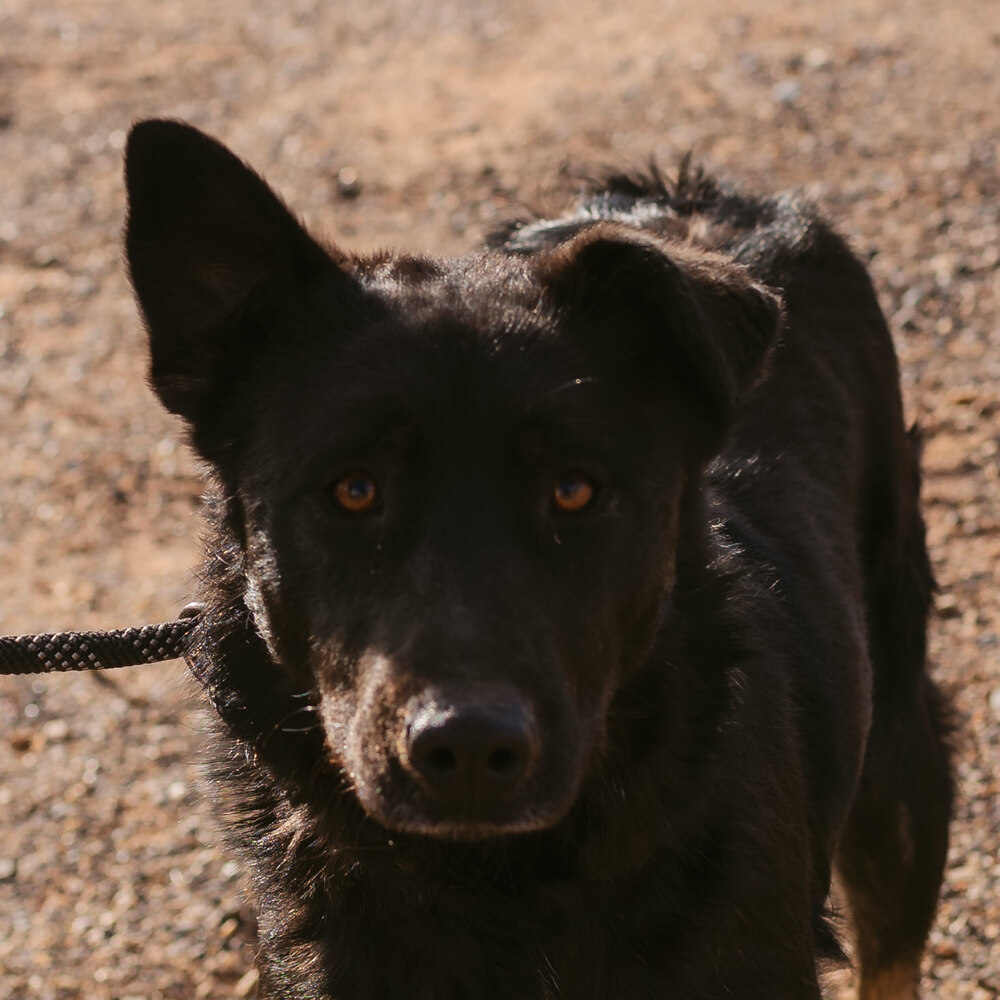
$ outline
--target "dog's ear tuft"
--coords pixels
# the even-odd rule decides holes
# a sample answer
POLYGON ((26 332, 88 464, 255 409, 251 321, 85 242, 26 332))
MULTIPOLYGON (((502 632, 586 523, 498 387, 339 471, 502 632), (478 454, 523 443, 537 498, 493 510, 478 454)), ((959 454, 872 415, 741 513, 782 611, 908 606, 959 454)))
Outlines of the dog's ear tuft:
POLYGON ((239 313, 252 294, 270 285, 308 282, 336 268, 330 254, 314 241, 262 179, 219 142, 184 123, 149 119, 134 126, 128 138, 125 165, 128 206, 124 245, 131 280, 151 338, 151 382, 166 407, 196 424, 213 389, 213 379, 227 338, 238 337, 239 313))
POLYGON ((629 361, 654 388, 671 384, 685 393, 703 414, 712 444, 717 443, 741 397, 760 380, 780 327, 783 306, 776 292, 755 282, 743 267, 720 255, 684 245, 667 244, 637 230, 613 223, 598 223, 540 258, 541 279, 570 323, 592 341, 591 348, 629 361))

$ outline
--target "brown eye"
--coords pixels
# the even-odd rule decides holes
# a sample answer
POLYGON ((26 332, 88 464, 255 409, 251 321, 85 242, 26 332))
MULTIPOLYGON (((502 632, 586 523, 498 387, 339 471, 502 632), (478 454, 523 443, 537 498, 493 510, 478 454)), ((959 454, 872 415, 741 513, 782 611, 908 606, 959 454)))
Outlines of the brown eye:
POLYGON ((346 475, 336 483, 333 493, 338 504, 346 511, 352 514, 362 514, 371 512, 376 508, 379 497, 378 488, 373 478, 365 472, 357 471, 346 475))
POLYGON ((553 489, 553 501, 557 509, 562 512, 569 513, 579 512, 588 506, 593 499, 596 491, 594 486, 590 479, 578 472, 569 472, 560 478, 553 489))

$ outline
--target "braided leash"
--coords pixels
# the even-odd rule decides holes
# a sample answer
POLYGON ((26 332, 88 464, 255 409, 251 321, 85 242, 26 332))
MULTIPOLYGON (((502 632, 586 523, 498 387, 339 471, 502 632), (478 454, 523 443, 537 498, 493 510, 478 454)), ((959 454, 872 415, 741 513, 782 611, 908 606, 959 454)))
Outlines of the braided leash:
POLYGON ((181 657, 184 653, 184 640, 195 624, 199 606, 189 606, 180 620, 110 631, 94 631, 0 637, 0 675, 21 675, 65 671, 106 669, 158 662, 181 657))

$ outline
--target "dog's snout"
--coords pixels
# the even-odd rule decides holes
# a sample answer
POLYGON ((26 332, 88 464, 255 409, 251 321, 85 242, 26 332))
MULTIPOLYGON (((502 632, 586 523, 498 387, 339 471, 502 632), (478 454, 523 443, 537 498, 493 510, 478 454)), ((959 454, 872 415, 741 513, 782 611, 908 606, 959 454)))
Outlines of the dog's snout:
POLYGON ((464 813, 486 809, 508 798, 532 771, 538 754, 539 740, 533 714, 519 699, 496 700, 484 697, 434 701, 415 707, 406 730, 406 759, 411 772, 428 795, 446 807, 464 813))

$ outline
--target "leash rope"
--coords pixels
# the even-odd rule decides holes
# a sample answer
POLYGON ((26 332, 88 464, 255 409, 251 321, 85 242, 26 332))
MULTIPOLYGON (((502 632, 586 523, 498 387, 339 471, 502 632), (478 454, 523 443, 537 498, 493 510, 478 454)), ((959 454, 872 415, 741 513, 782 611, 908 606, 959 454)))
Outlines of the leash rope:
POLYGON ((185 617, 175 621, 108 631, 92 631, 0 637, 0 675, 19 675, 55 672, 105 669, 152 663, 178 658, 184 655, 184 639, 195 625, 198 608, 193 607, 184 611, 185 617))

